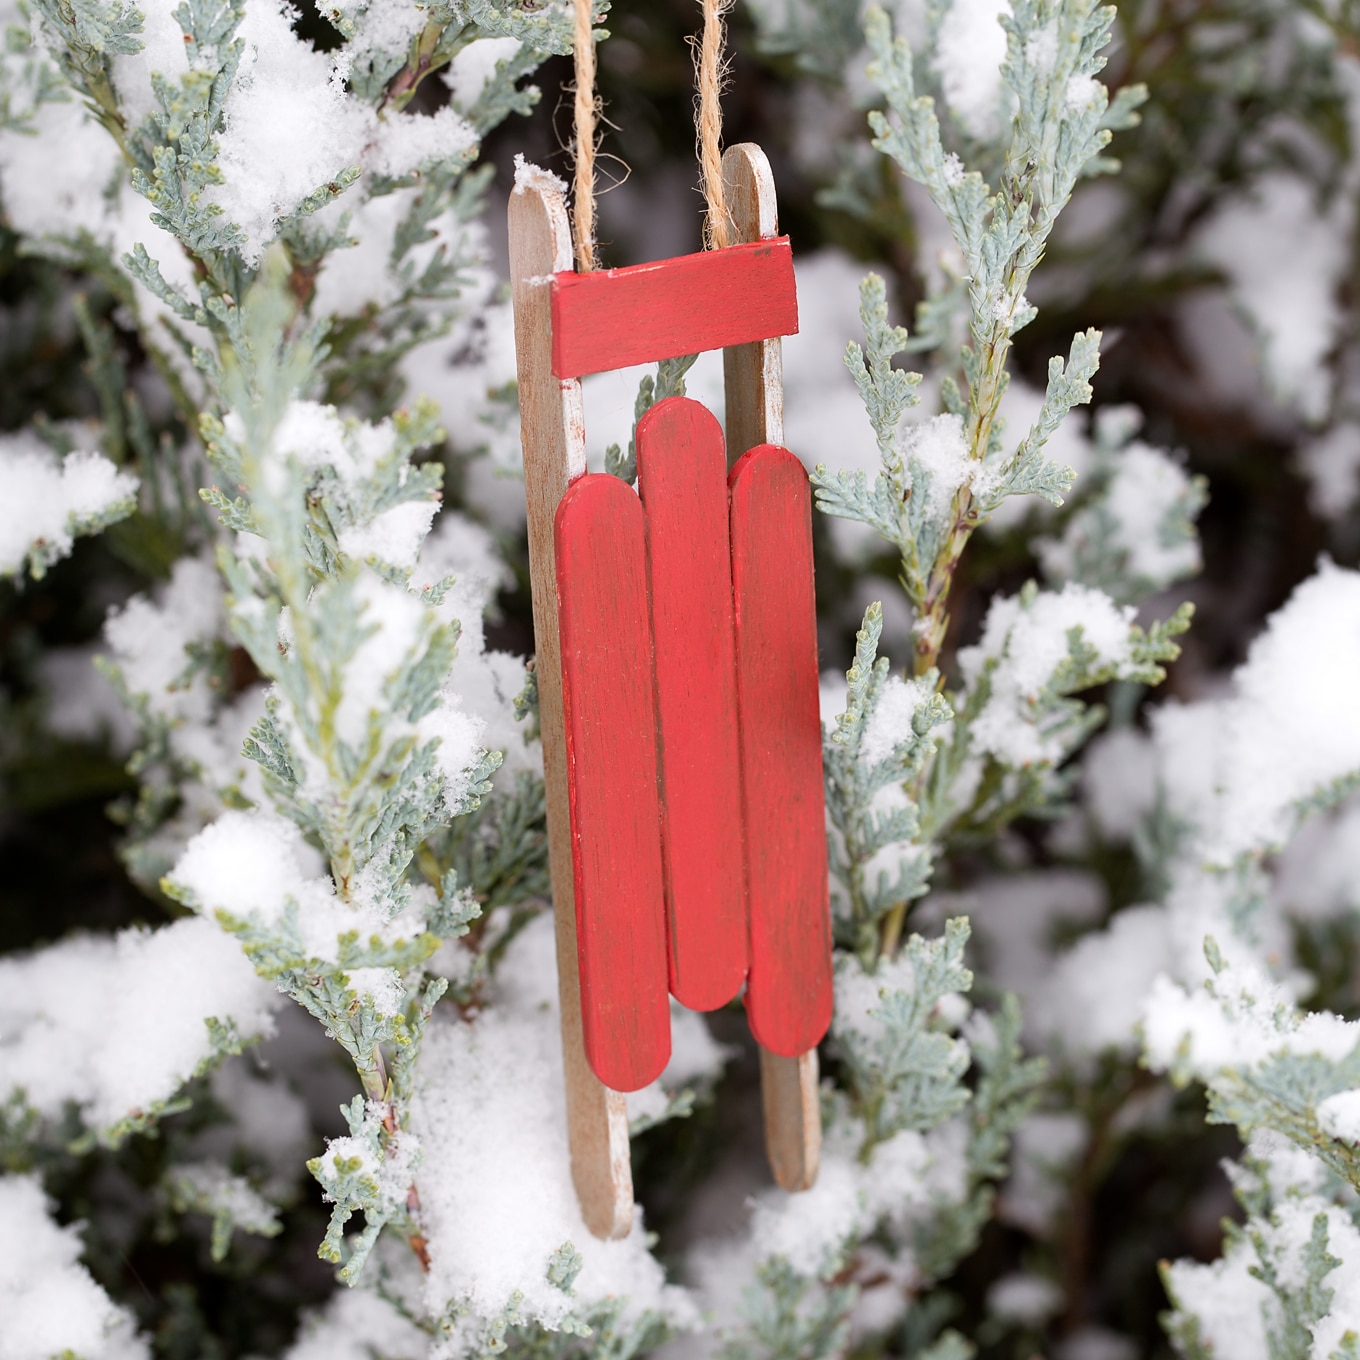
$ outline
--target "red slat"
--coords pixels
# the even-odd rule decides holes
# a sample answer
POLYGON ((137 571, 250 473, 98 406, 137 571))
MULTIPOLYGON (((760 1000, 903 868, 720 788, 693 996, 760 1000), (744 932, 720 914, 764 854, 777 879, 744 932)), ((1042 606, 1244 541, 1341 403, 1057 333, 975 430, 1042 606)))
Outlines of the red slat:
POLYGON ((670 1034, 652 649, 646 583, 644 514, 638 498, 622 480, 605 474, 583 476, 569 487, 555 514, 555 544, 571 830, 585 1050, 592 1069, 604 1084, 621 1092, 640 1088, 658 1077, 670 1054, 670 1034))
POLYGON ((724 1005, 736 995, 746 975, 747 960, 736 674, 725 445, 718 421, 700 403, 679 396, 658 403, 639 422, 636 433, 639 488, 645 512, 662 772, 662 807, 671 993, 686 1006, 703 1012, 724 1005))
POLYGON ((803 467, 791 453, 776 445, 761 445, 743 455, 731 473, 731 529, 747 861, 750 958, 746 1003, 751 1030, 763 1048, 791 1058, 815 1046, 829 1027, 832 1010, 832 976, 809 483, 803 467))
POLYGON ((792 334, 798 330, 797 302, 791 251, 787 237, 757 241, 641 265, 582 274, 564 272, 554 275, 552 290, 553 372, 562 379, 792 334))

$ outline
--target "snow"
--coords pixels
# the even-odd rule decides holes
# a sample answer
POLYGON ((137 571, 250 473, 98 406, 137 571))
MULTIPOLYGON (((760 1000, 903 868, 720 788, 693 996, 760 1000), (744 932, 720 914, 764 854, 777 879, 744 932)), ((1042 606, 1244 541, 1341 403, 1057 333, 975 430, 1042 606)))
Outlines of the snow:
POLYGON ((1360 1090, 1349 1090, 1327 1097, 1317 1105, 1315 1113, 1320 1128, 1333 1137, 1352 1144, 1360 1144, 1360 1090))
POLYGON ((404 501, 376 515, 365 524, 344 526, 337 535, 337 543, 341 552, 361 560, 372 558, 399 568, 413 568, 419 555, 421 545, 439 508, 434 500, 404 501))
POLYGON ((106 216, 105 191, 121 172, 121 158, 117 145, 87 111, 82 101, 73 97, 64 102, 44 103, 32 115, 33 136, 11 129, 0 131, 0 192, 9 224, 22 235, 34 237, 49 235, 73 236, 83 227, 94 230, 106 216), (59 145, 61 155, 51 153, 59 145))
POLYGON ((1240 853, 1279 847, 1294 828, 1296 804, 1349 777, 1360 775, 1360 709, 1355 702, 1353 677, 1360 673, 1360 573, 1341 569, 1324 560, 1315 575, 1299 586, 1250 647, 1246 662, 1233 676, 1234 697, 1227 703, 1223 744, 1217 775, 1221 790, 1205 850, 1212 859, 1223 862, 1240 853))
POLYGON ((1072 1057, 1093 1056, 1109 1048, 1132 1054, 1138 1050, 1138 1027, 1150 987, 1173 963, 1166 910, 1158 904, 1125 908, 1114 916, 1108 928, 1087 935, 1054 962, 1039 993, 1032 1000, 1032 1027, 1047 1036, 1050 1044, 1072 1057))
POLYGON ((987 1310, 994 1316, 1026 1326, 1038 1326, 1062 1307, 1062 1292, 1052 1281, 1033 1274, 1013 1273, 997 1280, 987 1292, 987 1310))
POLYGON ((150 714, 172 722, 205 724, 211 714, 215 696, 201 670, 185 683, 192 664, 191 650, 218 637, 223 630, 222 587, 214 566, 198 558, 182 557, 175 562, 169 583, 157 590, 154 596, 136 595, 119 609, 111 611, 104 624, 104 636, 126 688, 145 703, 150 714))
POLYGON ((1101 591, 1070 583, 1060 592, 1039 592, 1027 605, 1020 596, 992 598, 979 643, 959 650, 958 665, 970 691, 982 681, 990 662, 990 695, 970 730, 975 749, 1016 767, 1052 761, 1063 754, 1060 739, 1043 734, 1034 721, 1036 707, 1059 667, 1070 657, 1069 631, 1080 628, 1082 641, 1096 652, 1093 667, 1118 672, 1130 661, 1129 628, 1134 616, 1133 608, 1119 608, 1101 591))
POLYGON ((983 469, 982 465, 969 457, 961 416, 944 413, 907 428, 901 440, 902 451, 909 464, 913 461, 927 474, 928 482, 925 499, 924 518, 939 530, 947 530, 952 522, 954 498, 961 487, 973 484, 983 469))
POLYGON ((384 1017, 392 1017, 402 1013, 405 1001, 405 990, 400 972, 392 967, 350 968, 345 975, 348 988, 363 1000, 368 1000, 377 1015, 384 1017))
POLYGON ((1297 452, 1298 461, 1310 484, 1310 505, 1317 514, 1332 521, 1341 518, 1360 496, 1360 425, 1342 421, 1317 437, 1304 442, 1297 452))
POLYGON ((1188 991, 1163 974, 1154 981, 1144 1005, 1145 1062, 1155 1071, 1181 1070, 1208 1082, 1221 1071, 1251 1068, 1282 1054, 1318 1055, 1334 1062, 1348 1056, 1360 1041, 1360 1022, 1348 1022, 1326 1011, 1297 1015, 1288 994, 1259 970, 1246 966, 1224 970, 1206 988, 1188 991))
POLYGON ((560 177, 527 161, 523 154, 517 153, 514 159, 515 174, 514 181, 516 194, 531 188, 541 192, 566 194, 568 185, 560 177))
POLYGON ((290 895, 296 895, 322 871, 321 857, 304 841, 300 831, 289 820, 273 814, 229 811, 193 838, 170 875, 174 884, 210 909, 241 918, 253 916, 268 924, 281 918, 290 895))
POLYGON ((367 156, 367 166, 383 175, 396 179, 446 163, 464 161, 477 145, 476 132, 452 106, 447 106, 431 115, 409 112, 389 117, 381 122, 376 139, 367 156))
POLYGON ((79 1227, 58 1225, 52 1218, 39 1180, 33 1176, 7 1175, 0 1178, 0 1217, 6 1229, 0 1241, 0 1360, 49 1360, 58 1355, 79 1355, 82 1360, 149 1360, 149 1344, 136 1333, 132 1312, 113 1303, 82 1264, 79 1227))
POLYGON ((354 900, 348 903, 336 895, 331 879, 321 872, 321 860, 292 822, 273 813, 229 810, 191 839, 167 877, 177 896, 208 916, 223 913, 236 920, 251 921, 281 933, 306 957, 326 964, 338 961, 340 937, 356 931, 361 939, 395 943, 413 938, 424 929, 424 895, 414 891, 402 913, 393 917, 390 903, 365 890, 368 882, 361 873, 352 886, 354 900))
POLYGON ((1304 823, 1279 857, 1274 880, 1274 896, 1287 913, 1302 920, 1320 920, 1343 916, 1360 908, 1360 803, 1353 799, 1332 815, 1315 817, 1304 823))
POLYGON ((512 37, 479 39, 469 44, 456 54, 441 75, 451 92, 455 105, 463 111, 470 110, 480 96, 486 83, 493 76, 497 63, 511 59, 521 47, 520 40, 512 37))
POLYGON ((155 930, 129 929, 114 937, 72 936, 37 953, 0 958, 0 1093, 22 1089, 27 1103, 45 1118, 58 1119, 66 1102, 75 1102, 92 1128, 106 1128, 170 1099, 214 1052, 205 1021, 215 1017, 248 1039, 272 1032, 272 1013, 279 1000, 273 987, 258 978, 236 942, 211 921, 189 918, 155 930))
POLYGON ((1112 841, 1127 842, 1156 804, 1156 754, 1150 738, 1132 727, 1100 733, 1087 747, 1083 756, 1081 776, 1086 806, 1104 837, 1112 841))
POLYGON ((1176 531, 1194 501, 1194 489, 1187 471, 1165 451, 1136 440, 1110 457, 1111 473, 1108 484, 1090 509, 1076 512, 1062 538, 1043 540, 1035 545, 1047 576, 1067 580, 1076 575, 1075 553, 1085 540, 1122 562, 1122 574, 1134 582, 1146 582, 1152 590, 1198 572, 1201 562, 1197 539, 1176 531))
POLYGON ((924 680, 906 680, 896 676, 889 676, 880 689, 874 710, 864 727, 860 749, 861 757, 868 766, 872 767, 888 759, 898 747, 912 741, 914 736, 912 723, 915 716, 934 694, 934 688, 924 680))
POLYGON ((441 1010, 432 1021, 419 1060, 419 1088, 412 1110, 412 1125, 426 1151, 417 1180, 432 1261, 425 1285, 425 1302, 436 1316, 452 1303, 464 1304, 483 1322, 498 1316, 518 1292, 520 1313, 549 1327, 559 1326, 569 1313, 611 1296, 628 1298, 628 1313, 654 1308, 683 1325, 693 1321, 693 1308, 682 1291, 666 1284, 663 1269, 649 1254, 640 1221, 622 1241, 600 1241, 586 1229, 571 1181, 555 994, 555 945, 550 915, 537 917, 512 943, 498 973, 496 1004, 469 1023, 441 1010), (585 1258, 571 1299, 546 1279, 549 1257, 567 1241, 585 1258))
POLYGON ((1038 1237, 1046 1236, 1065 1208, 1067 1200, 1067 1185, 1071 1168, 1089 1143, 1089 1130, 1083 1116, 1071 1111, 1033 1113, 1026 1117, 1015 1132, 1010 1176, 999 1194, 999 1215, 1002 1221, 1022 1228, 1038 1237))
POLYGON ((999 22, 999 17, 1010 12, 1009 0, 953 0, 940 24, 932 64, 940 80, 946 104, 972 138, 987 142, 998 137, 1003 128, 1001 65, 1006 55, 1006 35, 999 22))
POLYGON ((422 601, 407 590, 371 574, 360 575, 354 591, 354 606, 366 635, 344 664, 340 701, 335 710, 334 726, 338 737, 356 750, 364 749, 372 725, 388 726, 392 717, 387 698, 389 683, 403 672, 428 638, 428 613, 422 601))
POLYGON ((388 1360, 426 1360, 430 1339, 426 1333, 406 1318, 395 1304, 362 1284, 354 1289, 340 1288, 323 1308, 305 1316, 297 1338, 282 1360, 371 1360, 376 1353, 388 1360))
POLYGON ((1191 1311, 1198 1322, 1201 1340, 1223 1355, 1239 1360, 1270 1360, 1272 1351, 1267 1339, 1266 1311, 1273 1306, 1273 1295, 1266 1285, 1249 1272, 1256 1261, 1249 1245, 1241 1241, 1231 1244, 1221 1259, 1206 1265, 1184 1259, 1164 1267, 1167 1290, 1178 1307, 1191 1311))
POLYGON ((49 649, 38 663, 39 682, 46 697, 45 725, 50 732, 71 740, 97 741, 106 738, 115 754, 125 755, 131 752, 137 736, 136 723, 114 687, 94 664, 96 645, 49 649))
POLYGON ((71 552, 75 535, 89 530, 104 517, 132 510, 139 480, 94 451, 74 451, 61 460, 34 434, 22 432, 12 435, 0 435, 0 576, 22 573, 26 559, 37 572, 71 552))
POLYGON ((1324 417, 1330 401, 1330 379, 1325 359, 1338 337, 1343 316, 1336 295, 1349 267, 1353 209, 1348 195, 1339 193, 1326 211, 1318 202, 1314 189, 1303 177, 1281 170, 1263 174, 1241 193, 1227 197, 1198 231, 1196 245, 1200 257, 1226 274, 1234 300, 1260 338, 1266 373, 1276 394, 1312 422, 1324 417))
POLYGON ((346 67, 294 35, 288 7, 269 0, 256 0, 247 6, 239 33, 246 46, 226 104, 217 160, 224 182, 208 191, 207 200, 222 208, 227 218, 241 227, 247 240, 241 251, 249 264, 257 263, 265 245, 274 238, 279 220, 294 213, 309 195, 328 184, 347 168, 358 165, 375 129, 373 112, 344 90, 346 67))
POLYGON ((234 1227, 246 1232, 272 1236, 279 1228, 278 1213, 274 1205, 258 1193, 244 1177, 234 1174, 217 1162, 175 1163, 169 1174, 170 1183, 179 1198, 195 1211, 228 1218, 234 1227))

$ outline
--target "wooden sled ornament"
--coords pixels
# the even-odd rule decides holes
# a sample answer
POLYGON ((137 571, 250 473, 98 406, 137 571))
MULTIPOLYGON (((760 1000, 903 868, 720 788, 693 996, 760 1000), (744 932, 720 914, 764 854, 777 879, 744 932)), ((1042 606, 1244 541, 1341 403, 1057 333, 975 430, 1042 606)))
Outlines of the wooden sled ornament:
POLYGON ((635 268, 575 274, 564 194, 551 176, 522 176, 509 200, 509 235, 533 604, 572 1174, 587 1226, 599 1237, 626 1236, 634 1216, 625 1096, 660 1076, 670 1053, 668 993, 695 1010, 716 1009, 745 989, 748 1018, 760 1048, 767 1151, 777 1183, 791 1191, 814 1183, 820 1150, 816 1045, 830 1024, 832 988, 808 477, 782 440, 781 336, 797 329, 791 253, 777 232, 773 181, 763 152, 751 144, 730 147, 722 159, 730 216, 741 244, 635 268), (724 350, 727 446, 741 454, 729 474, 721 427, 701 405, 682 397, 660 402, 637 425, 638 494, 614 476, 586 473, 581 375, 717 348, 724 350))

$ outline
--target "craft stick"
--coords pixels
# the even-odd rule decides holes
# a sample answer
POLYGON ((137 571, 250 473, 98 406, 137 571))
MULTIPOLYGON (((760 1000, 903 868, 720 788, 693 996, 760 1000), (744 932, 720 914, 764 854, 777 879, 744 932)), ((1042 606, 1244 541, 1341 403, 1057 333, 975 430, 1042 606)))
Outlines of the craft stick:
POLYGON ((654 262, 586 274, 564 273, 554 279, 552 295, 552 371, 561 378, 582 376, 796 332, 798 325, 792 254, 787 238, 766 240, 654 262))
POLYGON ((671 993, 685 1006, 698 1011, 714 1010, 736 997, 747 972, 746 923, 734 627, 725 446, 719 421, 698 402, 678 396, 658 403, 640 421, 635 432, 639 491, 644 509, 654 642, 657 708, 662 754, 662 814, 671 993))
POLYGON ((776 445, 761 445, 743 455, 731 473, 731 529, 737 665, 748 882, 749 962, 746 1007, 751 1030, 763 1048, 794 1059, 819 1043, 830 1023, 832 1004, 831 945, 811 528, 811 493, 806 471, 792 453, 776 445))
MULTIPOLYGON (((776 1183, 789 1192, 809 1189, 815 1182, 820 1161, 821 1137, 817 1052, 814 1048, 795 1058, 782 1057, 761 1047, 761 1081, 767 1155, 776 1183)), ((758 444, 783 444, 782 345, 777 337, 724 350, 727 447, 733 461, 758 444)), ((777 202, 773 177, 763 151, 756 144, 746 143, 729 147, 722 158, 727 203, 736 241, 774 238, 778 233, 777 202)))
POLYGON ((776 1183, 787 1192, 809 1190, 817 1179, 821 1146, 821 1131, 818 1053, 815 1047, 795 1058, 781 1057, 760 1046, 761 1089, 767 1159, 776 1183))
POLYGON ((536 642, 538 688, 556 938, 568 1128, 573 1178, 586 1226, 599 1238, 625 1237, 632 1224, 633 1204, 628 1127, 624 1096, 605 1087, 591 1070, 585 1056, 581 1016, 555 582, 553 531, 555 512, 570 479, 585 472, 583 415, 579 382, 557 380, 551 373, 550 275, 572 266, 571 234, 561 193, 550 176, 530 176, 517 185, 509 200, 509 250, 522 426, 531 588, 536 642))
POLYGON ((657 732, 643 506, 631 488, 617 477, 599 473, 575 480, 556 511, 555 546, 582 1021, 586 1055, 595 1074, 614 1091, 637 1090, 659 1077, 671 1053, 657 732))
MULTIPOLYGON (((725 427, 729 461, 734 463, 742 454, 761 443, 784 444, 783 422, 782 347, 779 337, 762 339, 724 349, 725 402, 725 427)), ((775 188, 768 161, 759 146, 747 142, 727 148, 722 160, 728 211, 738 242, 775 238, 778 231, 775 188)))

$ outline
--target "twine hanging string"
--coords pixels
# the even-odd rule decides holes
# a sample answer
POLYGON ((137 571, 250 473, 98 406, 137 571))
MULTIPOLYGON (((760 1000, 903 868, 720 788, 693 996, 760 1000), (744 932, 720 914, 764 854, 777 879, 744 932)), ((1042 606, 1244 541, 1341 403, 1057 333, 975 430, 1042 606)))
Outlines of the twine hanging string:
POLYGON ((706 249, 721 248, 730 244, 732 237, 731 221, 727 207, 721 161, 722 116, 720 98, 728 73, 725 52, 725 14, 731 8, 732 0, 703 0, 703 29, 695 59, 697 92, 696 100, 697 150, 701 166, 703 187, 707 208, 704 245, 706 249))
MULTIPOLYGON (((722 248, 732 243, 732 225, 727 206, 721 161, 722 113, 720 99, 727 75, 725 48, 725 17, 734 0, 702 0, 703 29, 695 45, 696 96, 695 101, 696 141, 706 205, 704 241, 705 249, 722 248)), ((577 272, 591 272, 597 268, 595 174, 598 134, 599 102, 595 87, 596 59, 593 29, 593 0, 574 0, 574 149, 573 238, 577 272)))
POLYGON ((573 233, 577 272, 591 272, 597 267, 595 212, 595 162, 597 146, 598 97, 595 90, 596 59, 593 29, 593 0, 574 0, 574 69, 575 73, 574 114, 575 153, 573 208, 573 233))

